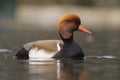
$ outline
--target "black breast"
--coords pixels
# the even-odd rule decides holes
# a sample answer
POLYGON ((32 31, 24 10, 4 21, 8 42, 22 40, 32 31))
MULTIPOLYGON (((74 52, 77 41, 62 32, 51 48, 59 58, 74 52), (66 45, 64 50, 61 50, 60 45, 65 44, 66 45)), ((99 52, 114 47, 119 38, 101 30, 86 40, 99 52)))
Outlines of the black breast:
POLYGON ((57 59, 62 58, 66 58, 79 59, 84 59, 84 55, 82 50, 80 46, 77 44, 73 42, 68 44, 67 44, 63 46, 63 49, 59 50, 61 51, 57 53, 54 57, 55 58, 59 58, 57 59))

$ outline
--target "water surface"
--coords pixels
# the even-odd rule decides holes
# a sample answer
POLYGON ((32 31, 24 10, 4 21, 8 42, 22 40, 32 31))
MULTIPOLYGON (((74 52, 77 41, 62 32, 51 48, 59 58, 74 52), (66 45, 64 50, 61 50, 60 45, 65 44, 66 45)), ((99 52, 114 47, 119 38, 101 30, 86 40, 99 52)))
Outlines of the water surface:
POLYGON ((50 39, 60 39, 59 36, 59 34, 55 34, 58 32, 56 31, 36 31, 30 30, 24 31, 7 30, 3 31, 3 29, 0 33, 0 76, 0 80, 102 80, 100 79, 107 80, 119 80, 120 78, 120 70, 119 72, 120 66, 119 60, 120 58, 120 38, 119 33, 120 35, 120 30, 109 30, 93 31, 94 34, 91 36, 86 36, 85 34, 77 32, 75 34, 75 39, 77 43, 81 45, 81 46, 84 51, 85 55, 86 55, 85 60, 72 60, 68 59, 62 60, 49 60, 37 61, 21 60, 17 60, 14 56, 19 49, 24 43, 37 40, 50 39))

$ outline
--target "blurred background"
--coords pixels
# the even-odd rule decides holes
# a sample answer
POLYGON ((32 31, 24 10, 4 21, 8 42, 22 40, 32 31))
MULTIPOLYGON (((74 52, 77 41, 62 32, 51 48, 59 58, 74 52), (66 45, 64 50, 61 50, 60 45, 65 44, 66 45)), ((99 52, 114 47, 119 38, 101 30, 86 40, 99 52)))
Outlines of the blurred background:
MULTIPOLYGON (((6 46, 3 44, 0 45, 0 48, 4 47, 10 47, 13 45, 17 45, 15 43, 17 43, 18 45, 23 43, 26 42, 34 40, 43 39, 49 39, 49 37, 53 38, 57 38, 58 35, 54 35, 57 33, 57 24, 58 20, 61 16, 65 14, 72 13, 79 15, 82 21, 82 25, 91 30, 94 32, 94 31, 105 30, 119 30, 120 26, 120 0, 0 0, 0 39, 1 43, 7 43, 7 46, 6 46), (40 32, 43 31, 44 33, 40 32), (12 42, 15 42, 13 43, 10 42, 12 41, 12 42), (47 35, 46 37, 44 36, 47 35), (7 40, 12 40, 9 41, 7 40)), ((113 33, 110 32, 108 33, 111 33, 110 35, 113 33)))
POLYGON ((119 27, 120 25, 120 17, 119 19, 120 13, 120 0, 82 0, 0 0, 0 27, 5 26, 9 27, 7 28, 24 29, 22 28, 29 29, 48 29, 48 30, 52 29, 56 29, 57 22, 60 16, 61 16, 68 13, 74 13, 80 16, 82 21, 82 24, 89 28, 97 29, 110 28, 115 29, 119 27), (8 25, 10 26, 7 26, 8 25))

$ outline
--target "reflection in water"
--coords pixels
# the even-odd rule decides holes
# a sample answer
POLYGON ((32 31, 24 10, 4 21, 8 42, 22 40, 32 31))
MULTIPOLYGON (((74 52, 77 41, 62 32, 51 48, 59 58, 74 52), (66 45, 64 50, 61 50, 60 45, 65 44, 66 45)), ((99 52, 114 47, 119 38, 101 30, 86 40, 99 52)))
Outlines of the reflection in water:
POLYGON ((38 79, 45 80, 59 80, 59 74, 60 76, 59 71, 59 64, 58 66, 59 62, 60 61, 54 60, 44 60, 40 61, 28 61, 29 65, 28 67, 29 69, 29 74, 33 74, 31 75, 29 80, 40 80, 38 79))
POLYGON ((88 73, 86 69, 85 71, 84 65, 84 61, 76 60, 62 60, 61 63, 61 69, 60 73, 61 75, 60 80, 83 80, 87 77, 88 73))
POLYGON ((84 61, 74 60, 52 60, 48 61, 50 60, 47 60, 43 61, 28 61, 29 65, 28 68, 29 66, 29 74, 32 74, 32 77, 31 75, 29 80, 38 80, 39 78, 43 80, 83 80, 87 77, 88 73, 88 71, 84 69, 84 61))

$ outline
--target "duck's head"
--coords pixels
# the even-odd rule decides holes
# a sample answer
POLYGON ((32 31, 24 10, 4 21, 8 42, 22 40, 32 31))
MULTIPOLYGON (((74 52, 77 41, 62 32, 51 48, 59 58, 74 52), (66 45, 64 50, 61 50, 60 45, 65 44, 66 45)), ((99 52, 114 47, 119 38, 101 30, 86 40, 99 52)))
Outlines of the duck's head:
POLYGON ((71 38, 73 36, 73 32, 76 31, 80 31, 84 32, 88 34, 91 34, 91 32, 86 29, 81 25, 81 21, 79 17, 80 16, 78 16, 74 14, 68 14, 63 16, 59 19, 58 28, 59 26, 59 31, 62 36, 64 39, 71 38))

